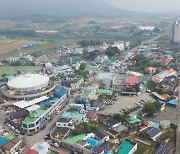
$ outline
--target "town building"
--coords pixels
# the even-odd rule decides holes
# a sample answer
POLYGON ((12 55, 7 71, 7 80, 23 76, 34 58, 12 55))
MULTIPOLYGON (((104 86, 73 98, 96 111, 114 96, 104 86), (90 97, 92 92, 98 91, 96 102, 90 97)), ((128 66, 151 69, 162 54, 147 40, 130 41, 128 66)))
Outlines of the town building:
POLYGON ((180 43, 180 23, 179 25, 178 21, 177 21, 173 23, 172 26, 171 40, 173 43, 180 43))

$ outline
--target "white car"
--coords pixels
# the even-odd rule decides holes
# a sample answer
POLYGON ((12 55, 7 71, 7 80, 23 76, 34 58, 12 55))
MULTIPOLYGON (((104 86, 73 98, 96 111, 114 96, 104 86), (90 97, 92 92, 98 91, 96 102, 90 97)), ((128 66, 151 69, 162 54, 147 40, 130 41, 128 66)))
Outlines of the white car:
POLYGON ((8 122, 7 125, 9 128, 11 126, 8 122))
POLYGON ((58 143, 54 142, 50 142, 51 145, 58 148, 60 145, 58 143))
POLYGON ((130 109, 130 107, 128 106, 125 108, 130 109))

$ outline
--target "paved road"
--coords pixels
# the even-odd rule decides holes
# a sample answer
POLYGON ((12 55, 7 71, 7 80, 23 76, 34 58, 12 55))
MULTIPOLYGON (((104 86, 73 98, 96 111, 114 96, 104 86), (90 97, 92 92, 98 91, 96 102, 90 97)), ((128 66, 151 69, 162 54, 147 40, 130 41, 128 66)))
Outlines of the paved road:
POLYGON ((136 47, 131 49, 132 50, 127 50, 121 53, 124 55, 127 55, 125 54, 133 52, 138 52, 138 49, 142 47, 146 44, 148 44, 152 43, 156 40, 166 34, 164 34, 163 32, 163 34, 159 34, 159 35, 152 38, 148 40, 141 42, 141 44, 140 45, 136 47))

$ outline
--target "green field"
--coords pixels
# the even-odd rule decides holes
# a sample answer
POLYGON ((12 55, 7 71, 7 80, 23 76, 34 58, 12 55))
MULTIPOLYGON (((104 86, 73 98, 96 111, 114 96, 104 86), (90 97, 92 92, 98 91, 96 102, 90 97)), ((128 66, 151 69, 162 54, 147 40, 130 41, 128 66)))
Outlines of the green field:
POLYGON ((4 74, 15 74, 20 71, 21 73, 25 73, 37 71, 42 70, 42 66, 0 66, 0 76, 2 76, 4 74))
POLYGON ((138 143, 138 147, 134 154, 153 154, 154 153, 154 149, 150 146, 145 145, 141 143, 138 143))

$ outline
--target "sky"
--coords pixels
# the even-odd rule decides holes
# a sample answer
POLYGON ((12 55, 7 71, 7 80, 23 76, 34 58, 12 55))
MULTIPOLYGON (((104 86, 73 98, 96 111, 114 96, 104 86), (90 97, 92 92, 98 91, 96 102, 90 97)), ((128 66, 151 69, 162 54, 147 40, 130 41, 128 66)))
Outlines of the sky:
POLYGON ((148 12, 171 12, 173 13, 180 12, 180 0, 104 0, 106 1, 114 6, 119 8, 133 11, 148 12))

